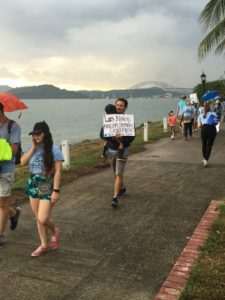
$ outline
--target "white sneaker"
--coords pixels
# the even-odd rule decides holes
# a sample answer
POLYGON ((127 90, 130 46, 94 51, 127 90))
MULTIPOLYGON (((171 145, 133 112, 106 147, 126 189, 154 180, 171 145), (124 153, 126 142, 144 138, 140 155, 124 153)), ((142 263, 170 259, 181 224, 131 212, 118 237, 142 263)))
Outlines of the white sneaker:
POLYGON ((204 159, 203 166, 206 167, 208 166, 208 161, 204 159))

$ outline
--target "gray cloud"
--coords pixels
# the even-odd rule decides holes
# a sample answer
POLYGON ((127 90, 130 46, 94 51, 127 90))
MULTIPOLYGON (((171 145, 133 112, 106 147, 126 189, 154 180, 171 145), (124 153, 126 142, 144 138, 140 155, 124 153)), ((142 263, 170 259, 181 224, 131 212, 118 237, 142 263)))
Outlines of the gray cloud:
MULTIPOLYGON (((202 69, 215 79, 223 73, 224 58, 209 57, 200 65, 197 61, 197 48, 202 37, 198 17, 201 11, 206 4, 207 0, 190 0, 185 2, 177 0, 77 0, 70 1, 46 0, 31 1, 27 0, 14 1, 9 0, 3 0, 1 4, 0 17, 0 32, 2 39, 0 53, 2 60, 2 67, 12 73, 11 80, 18 78, 28 84, 50 83, 72 88, 80 87, 87 88, 106 88, 127 87, 133 85, 142 80, 162 80, 174 85, 192 86, 196 81, 202 69)), ((6 77, 3 72, 0 77, 1 83, 6 77)))

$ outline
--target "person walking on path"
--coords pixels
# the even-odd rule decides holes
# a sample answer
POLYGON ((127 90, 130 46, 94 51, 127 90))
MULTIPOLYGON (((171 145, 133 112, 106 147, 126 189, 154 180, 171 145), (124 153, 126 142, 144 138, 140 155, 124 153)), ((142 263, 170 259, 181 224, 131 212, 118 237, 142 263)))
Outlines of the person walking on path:
MULTIPOLYGON (((126 163, 126 160, 128 153, 128 148, 135 138, 134 136, 122 136, 119 134, 117 134, 113 137, 104 137, 104 131, 102 127, 100 134, 100 136, 103 140, 107 141, 108 147, 108 154, 115 177, 114 186, 114 192, 112 200, 111 205, 113 208, 117 208, 119 204, 118 202, 118 198, 124 196, 126 193, 126 189, 124 185, 123 178, 124 171, 126 163), (120 143, 122 143, 124 147, 123 152, 123 157, 126 159, 121 160, 118 157, 118 151, 120 143)), ((116 110, 117 114, 124 114, 128 106, 128 102, 126 99, 122 98, 118 98, 115 103, 116 110)))
POLYGON ((15 155, 18 151, 21 137, 21 129, 19 125, 14 121, 10 133, 8 129, 9 124, 9 120, 4 113, 4 107, 2 103, 0 103, 0 138, 4 139, 8 142, 11 147, 12 151, 12 159, 8 161, 1 161, 0 166, 0 248, 3 248, 5 246, 6 240, 4 233, 8 218, 10 217, 11 225, 11 230, 14 230, 17 226, 19 216, 21 211, 20 207, 10 206, 11 187, 14 180, 15 168, 15 155))
POLYGON ((64 160, 62 153, 58 146, 53 144, 52 135, 46 122, 44 121, 35 124, 32 132, 28 134, 33 136, 31 145, 23 155, 21 158, 21 165, 24 166, 29 164, 30 176, 27 182, 25 192, 29 197, 32 210, 37 220, 37 226, 41 244, 36 250, 31 253, 31 256, 36 257, 41 255, 51 250, 57 249, 60 237, 59 234, 59 228, 55 226, 51 216, 52 209, 55 203, 59 202, 60 192, 60 184, 62 163, 64 160), (48 245, 48 230, 50 231, 51 239, 50 247, 48 245))
POLYGON ((178 121, 180 122, 180 133, 183 133, 183 123, 181 119, 182 119, 182 114, 186 106, 186 97, 185 95, 181 95, 180 97, 180 101, 178 103, 176 116, 178 121))
POLYGON ((201 128, 202 151, 203 157, 203 166, 206 167, 208 166, 208 160, 209 160, 212 149, 217 133, 216 126, 218 122, 216 113, 210 111, 210 104, 208 103, 204 103, 204 110, 202 114, 198 117, 198 124, 199 128, 201 128))
POLYGON ((188 135, 188 133, 191 139, 192 137, 192 124, 194 116, 194 110, 191 104, 190 100, 187 100, 185 109, 184 109, 182 114, 183 128, 184 139, 187 140, 188 135))
POLYGON ((168 124, 170 128, 171 135, 171 139, 173 140, 175 136, 175 130, 177 118, 175 117, 173 112, 172 109, 169 113, 168 122, 168 124))
POLYGON ((197 123, 199 110, 198 107, 198 103, 193 103, 194 115, 193 120, 192 129, 195 133, 197 130, 198 125, 197 123))
POLYGON ((213 110, 216 114, 217 115, 218 123, 216 126, 216 129, 218 133, 220 129, 220 124, 222 116, 223 110, 223 108, 221 104, 221 102, 218 98, 218 100, 216 100, 214 107, 213 105, 213 110))

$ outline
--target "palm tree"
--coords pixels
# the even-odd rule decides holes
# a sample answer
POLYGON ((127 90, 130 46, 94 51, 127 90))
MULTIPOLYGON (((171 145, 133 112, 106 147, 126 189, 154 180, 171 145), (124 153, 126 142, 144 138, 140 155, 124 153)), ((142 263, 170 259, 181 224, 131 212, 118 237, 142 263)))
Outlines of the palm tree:
POLYGON ((219 55, 220 54, 225 53, 225 0, 210 0, 200 15, 199 20, 202 25, 203 23, 203 29, 207 34, 200 44, 198 50, 198 56, 200 60, 204 58, 208 53, 212 51, 212 48, 215 48, 215 54, 219 55))

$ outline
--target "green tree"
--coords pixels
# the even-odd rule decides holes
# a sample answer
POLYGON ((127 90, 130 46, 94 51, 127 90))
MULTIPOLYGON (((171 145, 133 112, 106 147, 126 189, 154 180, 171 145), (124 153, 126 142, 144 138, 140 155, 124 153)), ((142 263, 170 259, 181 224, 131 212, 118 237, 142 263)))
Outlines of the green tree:
POLYGON ((200 60, 204 58, 208 54, 212 51, 212 48, 215 48, 215 54, 219 55, 223 53, 223 51, 225 55, 225 0, 210 0, 201 13, 199 19, 200 22, 203 26, 203 30, 206 34, 205 38, 201 42, 198 49, 198 56, 200 60))
MULTIPOLYGON (((215 80, 217 81, 206 82, 205 85, 205 91, 211 90, 215 90, 219 92, 219 93, 223 98, 225 95, 225 80, 215 80)), ((203 93, 202 84, 199 84, 195 86, 193 90, 194 93, 197 93, 199 100, 203 95, 203 93)))

